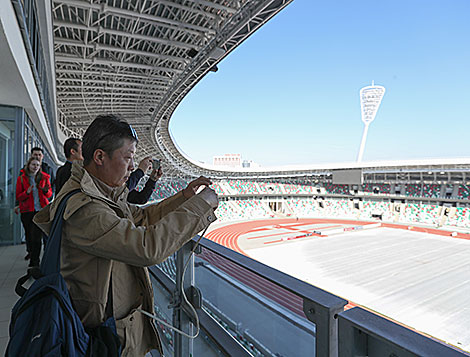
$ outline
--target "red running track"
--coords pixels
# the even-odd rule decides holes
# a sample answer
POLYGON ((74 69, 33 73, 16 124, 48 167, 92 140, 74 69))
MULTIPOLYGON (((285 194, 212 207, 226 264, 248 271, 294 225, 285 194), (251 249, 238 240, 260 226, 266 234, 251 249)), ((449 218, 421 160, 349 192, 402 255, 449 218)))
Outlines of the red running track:
POLYGON ((238 245, 238 238, 243 235, 257 230, 260 227, 268 225, 277 225, 291 223, 295 223, 295 225, 318 224, 333 223, 340 224, 363 225, 371 224, 374 222, 361 222, 349 220, 319 219, 311 219, 307 218, 298 220, 290 218, 288 219, 268 219, 236 223, 219 228, 212 231, 205 236, 207 238, 215 242, 240 253, 247 255, 238 245))

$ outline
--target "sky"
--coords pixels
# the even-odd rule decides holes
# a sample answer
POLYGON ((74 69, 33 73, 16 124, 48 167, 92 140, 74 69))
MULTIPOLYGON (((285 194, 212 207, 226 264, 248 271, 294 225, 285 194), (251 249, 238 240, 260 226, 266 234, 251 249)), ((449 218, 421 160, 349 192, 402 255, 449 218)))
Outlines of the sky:
POLYGON ((372 82, 385 87, 386 91, 374 122, 370 125, 363 161, 469 157, 470 107, 470 1, 466 0, 327 1, 295 0, 219 63, 217 72, 208 74, 193 88, 176 109, 170 122, 170 131, 180 149, 193 160, 211 164, 213 156, 234 153, 241 154, 243 160, 251 160, 263 166, 349 162, 356 161, 363 129, 358 91, 372 82))

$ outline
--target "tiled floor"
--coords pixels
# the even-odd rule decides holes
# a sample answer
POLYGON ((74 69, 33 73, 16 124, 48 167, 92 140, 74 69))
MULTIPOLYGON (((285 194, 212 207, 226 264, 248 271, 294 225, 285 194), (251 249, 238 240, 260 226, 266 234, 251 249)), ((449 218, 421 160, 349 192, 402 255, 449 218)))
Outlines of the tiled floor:
POLYGON ((0 246, 0 356, 4 355, 8 339, 8 329, 10 318, 11 309, 18 299, 19 298, 14 291, 15 285, 19 277, 25 275, 28 262, 23 259, 26 253, 26 249, 25 245, 17 245, 15 246, 0 246))

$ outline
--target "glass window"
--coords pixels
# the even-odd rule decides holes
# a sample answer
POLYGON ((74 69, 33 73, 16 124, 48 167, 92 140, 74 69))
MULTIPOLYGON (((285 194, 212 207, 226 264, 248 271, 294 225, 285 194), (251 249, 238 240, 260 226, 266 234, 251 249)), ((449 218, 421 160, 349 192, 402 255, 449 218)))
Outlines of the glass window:
MULTIPOLYGON (((19 217, 14 213, 16 184, 17 172, 14 172, 14 166, 15 123, 14 120, 6 120, 0 119, 0 244, 10 244, 15 242, 15 228, 18 228, 19 217)), ((18 236, 16 240, 20 240, 18 236)))

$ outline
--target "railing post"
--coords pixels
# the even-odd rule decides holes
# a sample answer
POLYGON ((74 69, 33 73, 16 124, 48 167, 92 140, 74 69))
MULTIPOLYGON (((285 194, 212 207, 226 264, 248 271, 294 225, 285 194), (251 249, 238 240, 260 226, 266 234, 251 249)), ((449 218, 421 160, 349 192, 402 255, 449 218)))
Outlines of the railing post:
MULTIPOLYGON (((191 287, 194 281, 194 256, 190 256, 192 245, 190 241, 177 252, 176 263, 176 288, 174 294, 173 325, 191 336, 194 332, 194 328, 190 321, 189 317, 183 309, 183 298, 181 294, 181 286, 182 286, 189 301, 191 301, 191 287), (184 278, 183 273, 184 266, 188 259, 191 259, 186 270, 184 278)), ((185 357, 193 355, 193 340, 174 331, 174 357, 185 357)))
POLYGON ((303 310, 307 319, 315 324, 316 331, 315 344, 316 356, 321 357, 325 356, 332 357, 338 357, 338 329, 337 314, 343 311, 346 304, 346 302, 342 302, 327 306, 304 298, 303 305, 303 310))

